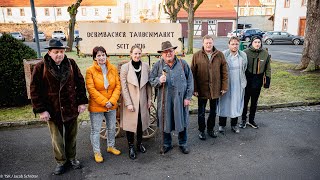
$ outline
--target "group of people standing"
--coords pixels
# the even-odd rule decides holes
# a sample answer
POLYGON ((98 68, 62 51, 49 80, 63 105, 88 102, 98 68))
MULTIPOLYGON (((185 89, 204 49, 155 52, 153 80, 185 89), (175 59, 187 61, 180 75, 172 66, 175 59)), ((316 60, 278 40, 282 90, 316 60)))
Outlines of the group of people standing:
POLYGON ((199 137, 202 141, 206 139, 205 129, 210 136, 216 138, 218 134, 214 131, 216 114, 219 116, 219 133, 225 133, 226 119, 231 117, 231 128, 233 132, 240 133, 237 125, 238 117, 242 115, 242 120, 238 127, 245 128, 247 124, 255 128, 259 128, 254 119, 259 95, 262 86, 269 88, 271 74, 270 57, 267 51, 262 48, 262 42, 260 37, 254 37, 248 49, 243 52, 238 50, 239 44, 239 39, 233 36, 229 41, 229 49, 223 52, 216 49, 213 44, 213 37, 206 35, 203 39, 203 48, 193 55, 191 66, 184 60, 178 58, 174 53, 177 46, 173 46, 169 41, 162 42, 159 52, 161 56, 160 60, 155 63, 151 71, 148 64, 141 61, 142 49, 138 46, 133 46, 130 51, 130 61, 122 65, 119 76, 118 69, 107 60, 106 50, 100 46, 93 48, 93 64, 86 71, 85 81, 75 61, 64 54, 66 47, 59 40, 53 39, 49 41, 48 51, 43 60, 34 67, 30 88, 33 108, 34 113, 39 113, 41 120, 47 121, 51 136, 54 154, 57 164, 53 174, 62 174, 68 165, 75 169, 81 168, 80 162, 75 158, 76 154, 77 116, 84 111, 87 103, 90 115, 91 127, 90 137, 95 161, 99 163, 103 162, 100 144, 100 130, 104 119, 106 120, 107 134, 107 152, 118 156, 122 152, 115 147, 116 111, 120 101, 120 127, 126 131, 129 159, 136 159, 137 152, 146 153, 146 148, 142 143, 142 133, 150 126, 150 117, 149 110, 152 104, 151 87, 155 88, 157 103, 157 110, 158 126, 162 134, 162 144, 161 153, 166 153, 173 148, 171 132, 174 131, 178 132, 178 141, 181 152, 187 155, 190 151, 187 142, 188 137, 189 111, 189 106, 193 95, 198 98, 198 113, 199 137), (205 117, 206 104, 209 99, 210 111, 206 126, 205 117), (246 122, 248 103, 251 98, 249 122, 246 122), (89 95, 89 101, 86 95, 86 88, 89 95))

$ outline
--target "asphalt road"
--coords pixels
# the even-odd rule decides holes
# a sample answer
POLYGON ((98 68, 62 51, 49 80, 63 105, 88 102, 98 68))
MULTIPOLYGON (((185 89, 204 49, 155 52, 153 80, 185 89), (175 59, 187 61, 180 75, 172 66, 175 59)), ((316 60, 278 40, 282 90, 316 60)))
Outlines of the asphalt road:
MULTIPOLYGON (((275 60, 290 63, 299 64, 302 56, 303 46, 304 45, 295 45, 280 43, 281 44, 277 44, 269 45, 263 44, 263 47, 268 48, 273 60, 275 60)), ((216 38, 214 39, 214 43, 215 47, 219 50, 224 50, 228 48, 228 38, 224 37, 219 37, 221 38, 216 38)), ((194 39, 194 47, 197 48, 201 48, 202 46, 202 39, 194 39)), ((185 39, 185 46, 187 49, 187 39, 185 39)))
POLYGON ((309 180, 320 179, 320 117, 320 106, 303 108, 287 109, 269 111, 262 111, 257 114, 256 121, 260 125, 259 129, 246 128, 238 134, 231 133, 228 121, 227 132, 226 136, 220 135, 217 139, 210 138, 205 141, 198 140, 197 120, 196 116, 191 115, 188 138, 191 152, 187 155, 181 153, 177 145, 177 136, 173 135, 174 149, 165 155, 159 155, 159 138, 154 138, 144 141, 147 149, 146 154, 139 154, 136 160, 129 160, 126 139, 122 137, 116 139, 116 146, 123 152, 119 157, 106 153, 106 142, 102 142, 103 155, 105 159, 104 163, 98 164, 94 162, 89 138, 90 130, 90 125, 80 125, 77 144, 78 158, 83 164, 82 170, 70 170, 61 176, 50 176, 51 172, 56 165, 53 158, 49 133, 47 127, 35 127, 5 130, 0 130, 0 179, 6 177, 34 177, 44 179, 168 179, 272 179, 309 180))

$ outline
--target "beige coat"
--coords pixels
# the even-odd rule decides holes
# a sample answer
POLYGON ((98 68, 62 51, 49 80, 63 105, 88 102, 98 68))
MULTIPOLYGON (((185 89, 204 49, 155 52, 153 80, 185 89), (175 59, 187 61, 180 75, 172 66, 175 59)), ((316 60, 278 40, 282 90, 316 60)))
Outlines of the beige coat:
POLYGON ((137 128, 139 107, 140 102, 140 107, 142 126, 143 131, 149 127, 150 123, 150 116, 148 107, 148 103, 152 104, 151 103, 152 99, 151 94, 151 86, 148 80, 149 78, 149 67, 147 63, 142 62, 141 76, 140 83, 140 87, 139 84, 138 79, 135 72, 131 61, 121 66, 120 78, 122 90, 121 106, 120 113, 120 124, 123 130, 132 132, 136 132, 137 128), (134 112, 129 111, 127 108, 128 105, 133 105, 135 110, 134 112))

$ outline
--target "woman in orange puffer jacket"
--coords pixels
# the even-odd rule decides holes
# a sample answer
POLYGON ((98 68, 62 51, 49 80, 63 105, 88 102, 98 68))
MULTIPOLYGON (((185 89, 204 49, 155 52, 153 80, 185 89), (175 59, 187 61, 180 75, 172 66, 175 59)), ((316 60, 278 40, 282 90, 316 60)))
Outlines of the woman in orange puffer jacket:
POLYGON ((93 65, 88 68, 86 72, 86 86, 89 93, 89 108, 91 124, 91 133, 90 137, 93 148, 95 161, 98 163, 103 162, 103 158, 100 152, 100 131, 103 119, 105 116, 106 122, 108 135, 107 144, 108 145, 107 152, 111 153, 118 156, 121 152, 115 148, 115 142, 116 114, 117 102, 120 96, 121 87, 118 72, 116 67, 110 63, 107 59, 107 54, 105 49, 101 46, 98 46, 93 49, 93 65))

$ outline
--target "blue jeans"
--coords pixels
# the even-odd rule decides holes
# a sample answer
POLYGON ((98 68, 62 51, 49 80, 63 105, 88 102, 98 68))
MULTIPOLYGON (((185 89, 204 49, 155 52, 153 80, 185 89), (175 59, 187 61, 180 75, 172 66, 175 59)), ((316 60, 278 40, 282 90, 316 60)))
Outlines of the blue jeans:
MULTIPOLYGON (((204 132, 206 127, 205 120, 205 116, 206 106, 208 99, 204 99, 198 98, 198 121, 199 129, 197 129, 201 132, 204 132)), ((212 131, 215 125, 216 111, 218 100, 219 99, 211 99, 209 100, 210 106, 210 111, 209 116, 207 120, 207 129, 208 131, 212 131)))
MULTIPOLYGON (((184 130, 180 132, 179 132, 178 136, 179 146, 186 146, 187 144, 187 130, 185 127, 184 130)), ((169 147, 173 146, 172 145, 172 138, 171 133, 164 133, 166 132, 163 133, 164 137, 164 146, 169 147)))
POLYGON ((116 110, 110 110, 112 111, 98 113, 94 112, 90 112, 91 128, 91 133, 90 137, 92 146, 93 147, 93 151, 96 152, 100 153, 100 132, 102 124, 102 122, 105 116, 106 121, 107 141, 107 146, 110 147, 114 147, 115 143, 115 136, 116 130, 115 132, 116 124, 116 110))

